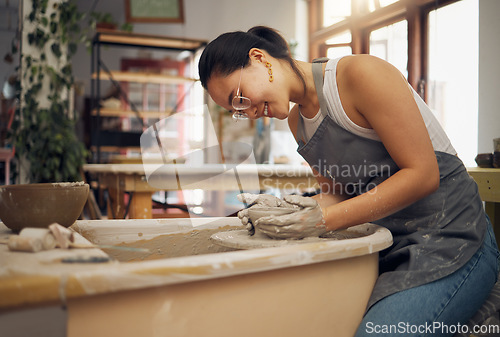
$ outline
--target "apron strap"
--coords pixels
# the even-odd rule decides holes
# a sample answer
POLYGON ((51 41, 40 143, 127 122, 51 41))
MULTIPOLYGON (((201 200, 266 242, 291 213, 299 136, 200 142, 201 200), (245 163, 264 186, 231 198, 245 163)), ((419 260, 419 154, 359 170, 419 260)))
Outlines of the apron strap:
MULTIPOLYGON (((312 67, 313 76, 321 113, 325 118, 328 114, 326 101, 323 94, 323 80, 324 82, 322 63, 328 62, 329 58, 320 58, 313 60, 312 67)), ((302 116, 299 109, 299 119, 297 127, 297 139, 301 140, 305 139, 303 132, 304 128, 304 124, 302 116)))
POLYGON ((321 112, 324 117, 326 117, 328 113, 327 110, 327 105, 326 100, 323 93, 323 84, 324 80, 322 64, 328 61, 328 58, 321 58, 313 60, 312 66, 313 76, 317 94, 321 112))

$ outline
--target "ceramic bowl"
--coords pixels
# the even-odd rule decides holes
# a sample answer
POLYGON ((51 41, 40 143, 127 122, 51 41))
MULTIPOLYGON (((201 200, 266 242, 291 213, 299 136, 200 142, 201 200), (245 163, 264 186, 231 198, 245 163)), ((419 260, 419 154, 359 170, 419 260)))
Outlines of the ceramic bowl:
POLYGON ((282 215, 291 213, 296 211, 297 209, 292 208, 272 207, 254 207, 248 209, 248 215, 253 224, 255 221, 262 217, 273 215, 282 215))
POLYGON ((493 157, 494 157, 492 153, 480 153, 482 154, 478 154, 475 158, 475 162, 477 163, 478 167, 485 168, 489 168, 493 167, 493 157))
POLYGON ((492 166, 495 168, 500 168, 500 153, 499 151, 495 151, 493 155, 493 162, 492 166))
POLYGON ((26 227, 37 227, 44 228, 55 222, 65 227, 71 226, 78 218, 81 214, 89 193, 89 185, 82 182, 75 182, 73 183, 48 183, 8 185, 0 186, 0 220, 9 228, 15 232, 17 232, 26 227))

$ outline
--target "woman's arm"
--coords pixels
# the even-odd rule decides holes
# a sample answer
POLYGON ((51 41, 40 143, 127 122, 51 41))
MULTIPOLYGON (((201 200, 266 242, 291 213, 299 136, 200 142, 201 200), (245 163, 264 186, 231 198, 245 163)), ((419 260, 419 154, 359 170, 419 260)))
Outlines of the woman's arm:
POLYGON ((320 193, 311 197, 316 200, 322 209, 324 209, 332 205, 337 204, 350 198, 350 196, 343 194, 338 185, 331 179, 326 178, 319 174, 313 167, 312 169, 313 173, 317 180, 320 188, 320 193))
POLYGON ((324 208, 323 211, 328 229, 345 228, 354 225, 380 219, 398 211, 435 191, 439 186, 439 169, 430 138, 410 88, 401 73, 389 63, 369 55, 359 55, 342 59, 337 70, 337 79, 341 101, 345 111, 354 122, 362 126, 374 129, 400 170, 375 188, 361 195, 324 208))

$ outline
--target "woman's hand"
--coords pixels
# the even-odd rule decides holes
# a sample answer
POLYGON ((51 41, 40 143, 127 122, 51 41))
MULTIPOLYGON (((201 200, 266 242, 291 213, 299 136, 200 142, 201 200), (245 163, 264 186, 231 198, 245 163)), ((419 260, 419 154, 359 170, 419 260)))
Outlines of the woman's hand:
POLYGON ((248 211, 250 208, 263 207, 278 207, 293 208, 298 206, 289 203, 279 198, 269 194, 260 194, 242 193, 237 196, 238 200, 246 205, 246 208, 238 212, 238 217, 242 223, 247 229, 252 236, 256 230, 253 225, 249 219, 248 211))
POLYGON ((286 203, 297 206, 297 211, 284 215, 263 217, 255 221, 255 229, 274 239, 300 239, 312 236, 317 237, 327 232, 321 207, 316 200, 310 197, 305 197, 297 195, 288 195, 283 198, 286 203))

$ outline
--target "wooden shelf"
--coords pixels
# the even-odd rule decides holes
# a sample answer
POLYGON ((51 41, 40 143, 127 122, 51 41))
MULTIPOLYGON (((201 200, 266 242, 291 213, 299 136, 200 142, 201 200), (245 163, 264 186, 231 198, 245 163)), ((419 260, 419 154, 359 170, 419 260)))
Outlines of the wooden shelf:
POLYGON ((101 152, 117 152, 125 149, 129 150, 140 151, 140 133, 123 131, 119 126, 116 130, 103 130, 103 122, 100 118, 113 119, 122 118, 126 119, 141 118, 162 119, 171 116, 175 109, 182 108, 187 104, 184 98, 190 91, 197 79, 187 77, 182 75, 198 76, 187 72, 194 66, 195 53, 200 52, 208 41, 154 35, 131 33, 120 31, 98 29, 92 40, 91 80, 90 133, 90 148, 96 155, 95 161, 100 162, 101 152), (108 71, 100 55, 107 50, 104 46, 109 47, 125 47, 131 49, 149 48, 166 51, 179 55, 185 52, 187 56, 178 61, 176 57, 165 56, 161 59, 121 59, 119 69, 108 71), (100 87, 101 81, 108 81, 119 82, 121 89, 125 92, 127 97, 121 98, 128 104, 112 105, 101 107, 102 91, 100 87), (142 109, 138 112, 130 109, 130 95, 134 102, 139 102, 141 96, 142 104, 136 104, 136 109, 142 109), (137 83, 141 85, 128 85, 128 83, 137 83))
MULTIPOLYGON (((129 82, 144 83, 167 84, 180 84, 191 83, 197 81, 197 79, 188 78, 186 77, 152 73, 140 72, 131 72, 115 71, 111 71, 111 76, 113 80, 118 81, 129 82)), ((111 80, 110 76, 106 72, 101 72, 100 77, 101 80, 111 80)), ((97 73, 93 73, 92 76, 93 79, 97 79, 97 73)))
MULTIPOLYGON (((139 147, 125 146, 111 146, 101 145, 100 148, 102 152, 119 152, 126 149, 129 150, 131 150, 139 152, 141 151, 141 148, 139 147)), ((97 147, 95 146, 91 146, 91 150, 94 151, 98 150, 97 149, 97 147)))
MULTIPOLYGON (((100 108, 100 117, 136 117, 137 115, 135 111, 129 110, 114 109, 104 108, 100 108)), ((172 115, 173 109, 168 111, 138 111, 139 115, 143 118, 163 118, 172 115)), ((97 116, 97 110, 93 108, 92 113, 93 116, 97 116)))
POLYGON ((194 51, 206 45, 206 41, 193 39, 178 38, 166 37, 154 35, 128 33, 120 31, 116 31, 98 30, 93 41, 103 44, 113 44, 135 46, 142 46, 181 50, 187 50, 194 51))

